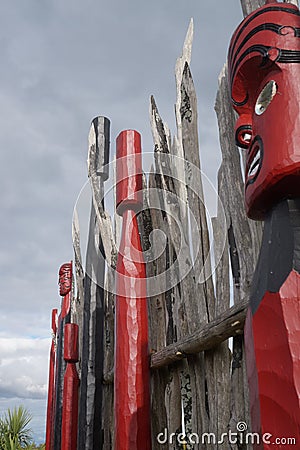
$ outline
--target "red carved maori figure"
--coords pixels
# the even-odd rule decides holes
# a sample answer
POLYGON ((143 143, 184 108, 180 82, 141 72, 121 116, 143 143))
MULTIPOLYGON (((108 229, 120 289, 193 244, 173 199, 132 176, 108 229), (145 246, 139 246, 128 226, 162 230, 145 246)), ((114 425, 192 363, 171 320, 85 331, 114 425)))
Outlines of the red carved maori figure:
POLYGON ((290 4, 280 5, 273 1, 255 11, 246 18, 234 33, 229 50, 229 72, 232 100, 239 117, 236 126, 236 138, 239 146, 247 150, 245 181, 245 199, 248 216, 254 219, 263 219, 271 206, 288 196, 300 196, 299 172, 300 168, 300 154, 299 143, 300 121, 299 109, 300 99, 300 86, 299 82, 300 66, 300 20, 298 7, 290 4))
POLYGON ((260 443, 256 448, 270 449, 279 448, 300 448, 300 294, 300 142, 300 13, 295 5, 268 0, 265 5, 252 13, 242 22, 233 35, 229 50, 229 83, 233 105, 239 116, 236 126, 236 143, 246 151, 245 186, 245 205, 248 216, 253 219, 261 219, 265 221, 261 251, 253 280, 248 313, 245 328, 245 342, 250 396, 252 427, 254 431, 270 434, 269 443, 260 443), (288 445, 285 439, 279 444, 280 438, 295 438, 297 445, 288 445))
POLYGON ((148 329, 146 287, 146 273, 136 215, 136 211, 142 206, 141 138, 138 132, 130 130, 121 132, 117 139, 117 164, 116 169, 117 185, 116 189, 117 205, 117 213, 123 216, 122 234, 117 262, 116 287, 116 321, 115 376, 114 382, 115 404, 115 450, 151 450, 150 421, 149 355, 148 350, 148 329))
POLYGON ((53 414, 54 410, 55 392, 55 370, 56 348, 56 340, 57 326, 56 322, 57 318, 57 309, 52 309, 52 338, 50 350, 49 367, 48 393, 47 409, 46 432, 46 450, 51 450, 52 446, 51 442, 53 435, 53 422, 54 418, 53 414))
POLYGON ((66 369, 64 377, 63 394, 62 425, 61 450, 77 450, 78 414, 78 399, 79 379, 76 367, 76 362, 78 362, 78 325, 73 323, 65 324, 64 335, 64 359, 66 363, 66 369))
MULTIPOLYGON (((64 297, 68 295, 71 291, 72 285, 72 263, 65 263, 60 267, 59 272, 59 290, 60 296, 64 297)), ((66 306, 68 305, 64 305, 62 306, 66 306)))
POLYGON ((64 346, 64 328, 65 324, 70 322, 70 313, 72 289, 72 262, 61 265, 59 272, 59 292, 62 297, 61 310, 58 320, 57 335, 56 369, 55 380, 55 396, 54 417, 53 438, 52 440, 53 446, 52 450, 61 450, 61 438, 62 418, 63 396, 64 375, 66 367, 66 363, 64 359, 64 354, 63 350, 64 346))

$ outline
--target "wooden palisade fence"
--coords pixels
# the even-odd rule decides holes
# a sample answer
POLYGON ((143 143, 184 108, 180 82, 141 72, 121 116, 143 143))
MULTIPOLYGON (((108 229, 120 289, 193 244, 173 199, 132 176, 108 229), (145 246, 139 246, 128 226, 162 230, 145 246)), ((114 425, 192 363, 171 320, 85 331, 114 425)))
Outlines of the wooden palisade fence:
MULTIPOLYGON (((241 167, 241 154, 234 141, 235 114, 232 109, 228 88, 226 64, 221 72, 215 107, 218 120, 222 162, 218 172, 218 215, 212 219, 212 233, 210 233, 204 198, 199 153, 197 105, 196 94, 190 69, 193 27, 191 22, 184 45, 183 52, 176 64, 176 81, 177 95, 175 109, 177 132, 173 138, 160 115, 154 97, 150 102, 150 117, 154 146, 154 165, 144 177, 143 196, 143 209, 137 214, 149 283, 148 292, 149 346, 151 358, 151 400, 152 450, 181 448, 239 450, 252 449, 251 444, 239 444, 217 441, 227 432, 246 432, 251 426, 244 352, 243 330, 249 299, 249 290, 260 247, 262 225, 247 218, 244 208, 244 185, 241 167), (186 440, 186 444, 178 443, 184 439, 180 432, 192 437, 194 444, 186 440), (154 230, 161 230, 166 238, 161 240, 154 230), (156 253, 158 243, 164 244, 164 251, 156 253), (217 266, 214 274, 211 266, 217 266)), ((71 305, 71 321, 79 325, 79 362, 77 366, 80 382, 78 437, 78 450, 113 449, 114 427, 113 418, 115 273, 120 224, 120 218, 114 218, 114 225, 104 205, 105 180, 115 175, 105 167, 109 158, 109 120, 100 116, 93 121, 89 137, 88 172, 92 193, 92 203, 86 265, 83 269, 80 241, 79 222, 75 211, 73 223, 74 267, 76 282, 76 294, 71 305)), ((264 4, 266 0, 240 0, 244 17, 264 4)), ((53 445, 46 450, 61 450, 53 445)))

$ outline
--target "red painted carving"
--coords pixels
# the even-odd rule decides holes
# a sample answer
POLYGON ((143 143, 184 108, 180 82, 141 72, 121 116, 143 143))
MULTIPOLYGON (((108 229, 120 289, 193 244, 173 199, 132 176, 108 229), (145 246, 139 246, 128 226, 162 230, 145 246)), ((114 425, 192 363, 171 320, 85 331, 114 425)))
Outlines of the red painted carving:
POLYGON ((51 450, 53 443, 52 444, 53 430, 53 422, 54 418, 53 413, 54 413, 55 391, 55 372, 56 342, 57 324, 56 326, 57 314, 57 309, 52 309, 52 339, 50 351, 49 368, 48 393, 47 411, 46 432, 46 450, 51 450))
POLYGON ((70 321, 71 298, 72 294, 72 262, 69 262, 62 265, 59 270, 59 279, 60 295, 62 296, 61 311, 58 317, 57 334, 57 348, 56 357, 55 380, 55 399, 54 412, 53 443, 51 450, 61 449, 62 427, 62 406, 63 400, 64 380, 65 364, 63 351, 64 345, 64 327, 66 323, 70 321))
POLYGON ((66 263, 61 266, 59 272, 59 287, 60 295, 64 297, 62 304, 61 313, 59 316, 59 322, 64 319, 69 312, 70 311, 71 301, 72 279, 72 262, 66 263))
POLYGON ((250 305, 245 325, 245 345, 249 386, 252 430, 257 433, 269 435, 270 444, 261 441, 254 449, 295 448, 295 445, 277 444, 276 438, 293 438, 300 446, 300 353, 299 349, 300 327, 300 282, 298 250, 299 240, 298 231, 300 210, 298 206, 300 194, 300 159, 299 146, 300 124, 299 106, 300 98, 300 16, 298 8, 291 4, 267 1, 265 6, 255 11, 244 20, 233 35, 229 50, 229 82, 233 105, 239 115, 236 125, 236 139, 239 146, 246 149, 245 196, 246 211, 250 218, 266 220, 261 252, 253 283, 250 305), (292 198, 297 200, 284 200, 292 198))
POLYGON ((299 137, 300 129, 300 116, 299 112, 300 98, 300 41, 299 37, 300 19, 298 8, 294 5, 285 3, 267 2, 267 4, 247 17, 236 30, 232 38, 229 51, 229 78, 230 90, 234 106, 239 115, 236 127, 236 138, 239 146, 247 149, 245 181, 245 200, 248 217, 255 219, 263 219, 272 206, 283 198, 300 196, 300 185, 298 178, 300 171, 299 137))
MULTIPOLYGON (((300 328, 299 324, 300 310, 300 276, 297 272, 292 271, 278 293, 266 293, 261 302, 258 309, 252 317, 250 310, 247 317, 245 331, 245 340, 247 363, 247 370, 250 389, 250 402, 252 425, 253 432, 268 433, 273 435, 272 444, 254 447, 272 450, 276 438, 294 438, 299 445, 300 441, 300 410, 299 406, 300 394, 300 328), (267 326, 271 323, 272 327, 267 326)), ((276 448, 295 448, 295 445, 289 446, 285 444, 276 448)))
POLYGON ((141 139, 140 134, 133 130, 129 130, 120 133, 117 139, 117 152, 116 175, 117 186, 116 191, 116 197, 117 211, 119 215, 122 215, 124 211, 131 209, 136 210, 142 206, 143 199, 142 192, 142 171, 141 148, 141 139))
POLYGON ((78 399, 79 379, 76 367, 76 362, 78 362, 78 325, 73 323, 65 324, 64 333, 65 338, 64 341, 64 358, 67 363, 64 377, 63 398, 62 423, 61 450, 77 450, 78 414, 78 399))
POLYGON ((65 324, 64 343, 64 360, 70 363, 74 363, 78 362, 78 325, 74 324, 75 323, 65 324))
POLYGON ((151 450, 150 415, 149 358, 148 347, 148 329, 146 287, 146 273, 135 210, 141 205, 141 191, 142 183, 141 160, 141 137, 135 130, 121 132, 117 139, 117 212, 123 216, 122 234, 117 264, 116 287, 117 291, 116 302, 116 334, 114 390, 115 394, 115 450, 151 450))
POLYGON ((65 296, 71 291, 72 283, 72 263, 70 262, 71 263, 66 263, 61 266, 59 272, 59 284, 60 294, 61 296, 65 296))

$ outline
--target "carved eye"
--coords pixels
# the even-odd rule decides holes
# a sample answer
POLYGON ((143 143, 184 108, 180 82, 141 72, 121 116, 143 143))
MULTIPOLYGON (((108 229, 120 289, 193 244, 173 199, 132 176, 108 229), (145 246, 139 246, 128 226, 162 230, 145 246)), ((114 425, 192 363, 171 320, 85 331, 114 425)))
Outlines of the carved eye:
POLYGON ((248 149, 252 138, 252 129, 251 125, 247 124, 249 125, 242 125, 236 129, 235 137, 236 145, 242 148, 247 149, 248 149))
POLYGON ((252 134, 250 133, 244 132, 241 137, 242 142, 243 142, 247 145, 251 144, 250 143, 252 134))
POLYGON ((277 90, 277 85, 275 81, 271 79, 264 87, 258 97, 255 106, 255 113, 258 115, 262 115, 266 110, 269 105, 276 94, 277 90))

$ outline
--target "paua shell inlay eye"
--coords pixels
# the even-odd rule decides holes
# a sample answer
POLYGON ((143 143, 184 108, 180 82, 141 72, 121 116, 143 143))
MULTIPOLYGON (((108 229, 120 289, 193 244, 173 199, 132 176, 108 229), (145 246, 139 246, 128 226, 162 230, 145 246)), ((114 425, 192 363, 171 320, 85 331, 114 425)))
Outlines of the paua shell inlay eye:
POLYGON ((277 90, 277 85, 275 81, 271 79, 264 87, 260 93, 257 99, 255 106, 255 113, 258 115, 262 115, 266 110, 269 105, 276 94, 277 90))

